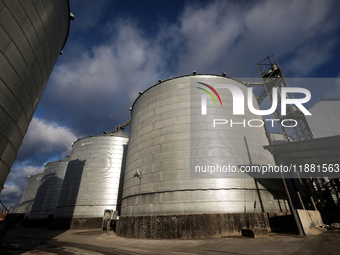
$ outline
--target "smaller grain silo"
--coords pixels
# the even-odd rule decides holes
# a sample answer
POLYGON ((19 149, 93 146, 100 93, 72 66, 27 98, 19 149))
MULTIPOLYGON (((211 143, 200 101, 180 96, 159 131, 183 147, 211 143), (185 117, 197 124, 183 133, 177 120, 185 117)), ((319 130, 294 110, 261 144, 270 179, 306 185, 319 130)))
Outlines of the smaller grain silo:
POLYGON ((61 160, 52 162, 48 162, 45 167, 40 183, 29 217, 31 219, 47 219, 49 215, 54 215, 58 201, 60 192, 69 160, 68 158, 61 160))
POLYGON ((119 185, 122 171, 124 175, 125 158, 125 154, 128 141, 128 134, 121 132, 102 135, 86 137, 78 140, 73 144, 72 150, 69 161, 56 210, 53 227, 64 228, 74 227, 89 228, 101 227, 103 214, 105 209, 116 210, 118 199, 119 185))
POLYGON ((19 205, 17 213, 25 213, 27 217, 28 216, 30 212, 38 189, 40 184, 40 181, 43 175, 43 173, 39 173, 41 174, 32 175, 30 176, 25 190, 19 205))

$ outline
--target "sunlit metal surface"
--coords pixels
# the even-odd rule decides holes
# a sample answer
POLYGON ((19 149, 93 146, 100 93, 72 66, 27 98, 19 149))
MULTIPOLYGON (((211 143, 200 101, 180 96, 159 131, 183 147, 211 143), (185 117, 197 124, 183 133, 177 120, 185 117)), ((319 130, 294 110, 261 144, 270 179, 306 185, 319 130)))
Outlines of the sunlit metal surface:
MULTIPOLYGON (((143 92, 134 103, 132 111, 130 134, 130 139, 128 149, 121 215, 140 215, 190 213, 252 212, 258 212, 287 211, 288 209, 281 180, 242 178, 210 178, 194 179, 190 178, 190 77, 203 78, 216 84, 229 83, 235 84, 246 91, 246 86, 232 79, 211 75, 195 75, 171 79, 160 83, 143 92), (141 175, 136 177, 137 169, 141 175), (253 208, 256 201, 256 209, 253 208)), ((249 150, 255 164, 261 163, 275 165, 273 157, 261 147, 268 144, 264 128, 255 128, 246 133, 243 128, 237 128, 231 133, 225 132, 225 137, 229 142, 224 144, 225 150, 232 160, 241 164, 249 164, 244 138, 246 136, 249 150)), ((257 115, 245 113, 244 119, 258 119, 257 115)), ((254 101, 254 107, 258 107, 254 101)), ((200 143, 199 139, 195 142, 200 143)))
POLYGON ((116 210, 121 172, 124 172, 125 160, 125 155, 128 139, 128 135, 122 132, 84 138, 77 141, 73 144, 72 152, 69 158, 69 162, 65 176, 56 211, 55 218, 101 217, 103 216, 104 209, 111 209, 116 210))
POLYGON ((28 216, 30 212, 36 196, 37 191, 39 187, 41 179, 43 175, 43 173, 41 173, 39 174, 30 176, 19 206, 17 212, 20 213, 25 213, 27 217, 28 216))
POLYGON ((39 219, 48 218, 48 215, 54 215, 58 201, 65 174, 69 160, 68 158, 62 160, 46 163, 45 167, 35 199, 29 216, 30 219, 39 219))
POLYGON ((340 105, 340 98, 332 98, 330 99, 323 99, 319 100, 316 104, 312 106, 309 110, 312 115, 310 116, 306 116, 306 119, 312 131, 315 138, 327 137, 331 136, 340 135, 340 113, 339 109, 340 105))
POLYGON ((54 66, 67 38, 69 27, 69 0, 49 0, 39 1, 27 0, 23 1, 15 0, 4 0, 0 2, 0 191, 2 190, 13 163, 38 103, 54 66))

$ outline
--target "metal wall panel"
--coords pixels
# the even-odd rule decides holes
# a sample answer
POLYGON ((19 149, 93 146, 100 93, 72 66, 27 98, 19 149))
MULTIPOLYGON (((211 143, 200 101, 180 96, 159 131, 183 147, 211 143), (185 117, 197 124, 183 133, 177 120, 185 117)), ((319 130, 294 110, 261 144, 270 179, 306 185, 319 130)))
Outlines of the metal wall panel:
POLYGON ((0 113, 0 193, 3 187, 29 124, 54 66, 67 38, 69 29, 69 0, 46 0, 42 1, 24 0, 1 0, 0 5, 0 113))
POLYGON ((118 196, 121 172, 124 172, 126 147, 128 142, 128 135, 122 132, 118 132, 111 134, 89 137, 78 140, 73 144, 72 152, 69 158, 69 162, 60 194, 56 211, 55 218, 101 217, 105 209, 111 209, 116 210, 118 196))
POLYGON ((19 205, 17 213, 25 213, 27 217, 28 216, 30 212, 36 196, 40 183, 40 181, 43 175, 43 173, 41 173, 39 174, 30 176, 25 190, 19 205))
POLYGON ((306 119, 313 133, 314 138, 318 138, 331 136, 340 135, 340 99, 323 99, 319 101, 312 107, 308 110, 311 112, 312 116, 306 116, 306 119))
MULTIPOLYGON (((281 180, 244 178, 208 178, 196 179, 190 178, 190 123, 190 78, 204 78, 206 82, 234 84, 246 92, 246 87, 237 81, 219 76, 195 75, 171 79, 158 84, 145 91, 134 103, 131 118, 130 136, 124 182, 121 215, 140 215, 200 213, 245 212, 254 212, 254 202, 258 203, 255 212, 287 211, 288 207, 285 197, 281 180), (139 179, 135 176, 137 168, 141 175, 139 179)), ((249 159, 244 144, 244 136, 247 136, 249 152, 254 158, 255 164, 260 163, 275 165, 273 157, 261 147, 268 144, 264 128, 255 128, 246 133, 240 127, 237 131, 221 133, 221 139, 228 141, 218 145, 225 147, 225 152, 230 159, 241 164, 249 164, 249 159)), ((208 132, 199 139, 195 143, 204 145, 204 139, 211 138, 211 133, 208 132)), ((249 119, 259 119, 256 115, 249 113, 241 118, 249 119)), ((221 107, 221 111, 231 111, 226 107, 221 107)))
POLYGON ((57 205, 65 174, 68 165, 69 159, 58 160, 60 161, 49 162, 45 165, 45 169, 41 178, 40 184, 29 216, 30 219, 41 219, 48 218, 48 215, 54 215, 57 205))

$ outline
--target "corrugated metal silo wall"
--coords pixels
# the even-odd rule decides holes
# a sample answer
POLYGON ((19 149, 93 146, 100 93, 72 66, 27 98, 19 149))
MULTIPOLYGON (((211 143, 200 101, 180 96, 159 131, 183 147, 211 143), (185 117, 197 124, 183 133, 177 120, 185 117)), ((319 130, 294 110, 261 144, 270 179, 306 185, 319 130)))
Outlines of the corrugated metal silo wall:
POLYGON ((50 162, 45 165, 45 169, 43 173, 37 193, 29 216, 30 219, 41 219, 48 218, 48 215, 54 215, 57 205, 65 174, 69 160, 70 159, 65 159, 57 161, 50 162))
MULTIPOLYGON (((261 198, 265 212, 282 211, 287 211, 288 207, 281 180, 266 179, 258 180, 258 189, 253 178, 190 178, 190 77, 201 78, 207 83, 228 83, 240 87, 246 96, 247 88, 242 84, 234 80, 218 76, 196 75, 168 80, 152 87, 144 92, 135 102, 132 110, 129 146, 128 147, 121 216, 136 215, 209 213, 254 212, 254 202, 257 201, 256 212, 261 212, 259 193, 261 198), (140 178, 135 177, 137 168, 141 174, 140 178)), ((235 128, 225 133, 220 142, 225 147, 226 155, 230 155, 230 161, 235 165, 249 165, 249 157, 245 144, 245 136, 249 147, 249 152, 253 160, 253 164, 268 164, 275 165, 272 155, 261 147, 268 144, 263 127, 253 129, 235 128)), ((219 92, 224 102, 232 102, 231 94, 226 90, 219 92)), ((259 119, 247 109, 246 115, 241 117, 248 119, 259 119)), ((229 111, 225 116, 230 116, 229 111)))
POLYGON ((61 50, 67 38, 69 27, 69 0, 40 0, 36 1, 26 0, 2 0, 0 3, 0 191, 2 190, 18 151, 38 103, 61 50))
POLYGON ((36 196, 36 194, 40 184, 40 181, 43 175, 43 173, 41 173, 39 174, 30 176, 25 190, 18 208, 18 213, 25 213, 27 217, 28 216, 30 212, 36 196))
POLYGON ((340 99, 323 99, 318 102, 312 107, 308 110, 311 112, 312 116, 306 116, 306 119, 313 133, 314 138, 318 138, 339 135, 340 133, 340 99))
POLYGON ((125 172, 121 169, 125 166, 125 162, 122 162, 128 141, 128 135, 121 132, 111 134, 84 138, 77 141, 73 144, 72 152, 69 159, 70 159, 65 176, 57 207, 55 215, 55 218, 81 218, 102 217, 105 209, 111 209, 116 210, 120 176, 121 172, 125 172))

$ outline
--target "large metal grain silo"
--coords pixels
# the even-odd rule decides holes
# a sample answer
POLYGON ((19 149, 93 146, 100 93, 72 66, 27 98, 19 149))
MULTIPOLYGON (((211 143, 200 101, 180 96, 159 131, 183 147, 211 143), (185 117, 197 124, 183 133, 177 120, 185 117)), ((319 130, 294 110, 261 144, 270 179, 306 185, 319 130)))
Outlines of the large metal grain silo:
POLYGON ((41 178, 40 184, 36 194, 34 202, 29 215, 29 219, 47 219, 49 215, 54 215, 58 201, 66 170, 68 165, 69 159, 67 158, 62 160, 51 162, 46 163, 44 172, 41 178))
POLYGON ((25 213, 27 217, 28 216, 30 212, 36 196, 37 191, 39 187, 41 179, 43 175, 43 173, 39 173, 41 174, 31 175, 29 178, 28 182, 21 200, 17 211, 19 213, 25 213))
POLYGON ((2 190, 18 151, 38 103, 54 66, 67 38, 69 29, 70 17, 69 0, 48 0, 40 1, 27 0, 23 1, 17 0, 4 0, 0 2, 0 191, 2 190))
MULTIPOLYGON (((224 221, 224 225, 240 224, 247 227, 243 217, 248 219, 250 225, 261 222, 268 227, 266 212, 275 212, 286 213, 288 208, 281 180, 261 179, 260 175, 241 173, 237 175, 224 176, 204 172, 199 175, 195 172, 195 164, 204 165, 228 164, 238 169, 242 166, 266 164, 275 165, 272 155, 261 147, 268 144, 264 126, 259 125, 260 121, 252 121, 251 125, 260 127, 248 127, 248 120, 263 118, 251 113, 246 106, 243 115, 233 115, 233 100, 231 91, 227 89, 216 89, 223 84, 235 85, 247 97, 247 86, 233 79, 214 75, 194 75, 176 78, 161 82, 143 92, 134 102, 131 113, 131 125, 124 183, 121 214, 118 230, 119 235, 139 237, 198 237, 206 237, 219 235, 193 231, 197 225, 213 223, 219 220, 224 221), (206 95, 207 113, 203 115, 202 97, 206 95), (226 125, 213 126, 213 119, 218 119, 226 125), (228 220, 223 218, 232 215, 238 219, 228 220), (230 121, 234 121, 234 127, 230 127, 230 121), (188 215, 194 215, 191 219, 188 215), (204 214, 204 218, 198 218, 204 214)), ((241 229, 236 230, 222 233, 220 235, 239 234, 241 229)), ((255 108, 259 109, 254 93, 252 95, 255 108)), ((221 228, 217 225, 212 233, 221 228)))
POLYGON ((75 223, 80 217, 81 226, 86 227, 86 222, 90 222, 98 227, 101 227, 101 221, 105 209, 116 210, 121 172, 124 172, 125 160, 125 153, 128 141, 128 135, 122 132, 108 134, 83 138, 76 141, 73 145, 71 154, 69 158, 69 162, 60 194, 55 216, 55 218, 72 219, 75 223), (93 223, 96 217, 98 219, 97 223, 93 223))

